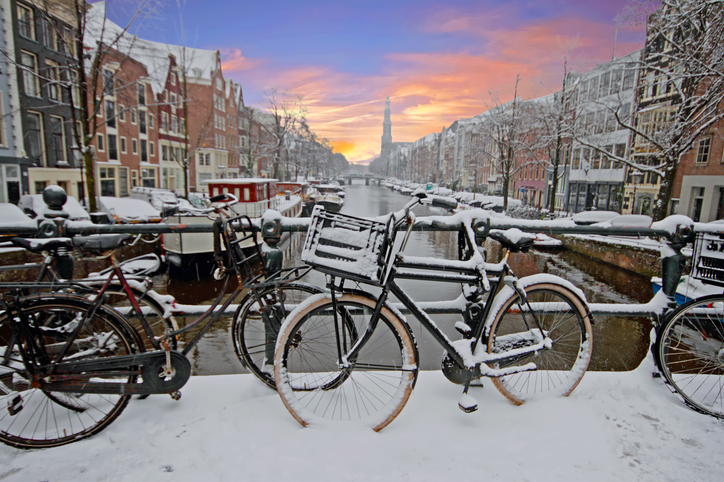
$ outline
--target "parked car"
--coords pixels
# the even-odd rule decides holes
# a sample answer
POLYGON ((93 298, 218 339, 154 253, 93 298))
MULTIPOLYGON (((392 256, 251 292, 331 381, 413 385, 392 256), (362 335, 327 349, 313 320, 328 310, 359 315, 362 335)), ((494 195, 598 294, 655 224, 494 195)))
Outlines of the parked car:
MULTIPOLYGON (((49 208, 44 201, 42 194, 26 194, 21 197, 18 203, 18 207, 23 210, 30 218, 43 217, 49 208)), ((69 219, 76 221, 90 221, 90 216, 75 198, 71 196, 67 196, 66 202, 63 206, 63 210, 69 214, 69 219)))
POLYGON ((138 199, 101 196, 99 210, 107 214, 111 222, 124 224, 131 223, 158 223, 162 221, 161 213, 148 202, 138 199))

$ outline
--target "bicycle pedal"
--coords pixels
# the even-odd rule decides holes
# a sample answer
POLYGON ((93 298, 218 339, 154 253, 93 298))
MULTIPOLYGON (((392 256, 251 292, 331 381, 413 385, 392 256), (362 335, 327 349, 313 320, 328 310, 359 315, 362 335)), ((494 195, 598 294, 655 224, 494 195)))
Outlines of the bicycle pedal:
POLYGON ((470 326, 465 323, 461 321, 457 321, 454 326, 457 332, 458 331, 461 335, 465 336, 469 336, 472 332, 472 328, 470 326))
POLYGON ((22 398, 18 395, 8 402, 8 411, 11 416, 18 414, 24 407, 22 403, 22 398))
POLYGON ((182 395, 181 391, 177 390, 170 393, 169 394, 172 399, 176 401, 180 400, 182 395))
POLYGON ((471 396, 466 393, 463 393, 458 403, 459 408, 466 413, 470 413, 474 412, 478 410, 478 404, 476 400, 471 396))

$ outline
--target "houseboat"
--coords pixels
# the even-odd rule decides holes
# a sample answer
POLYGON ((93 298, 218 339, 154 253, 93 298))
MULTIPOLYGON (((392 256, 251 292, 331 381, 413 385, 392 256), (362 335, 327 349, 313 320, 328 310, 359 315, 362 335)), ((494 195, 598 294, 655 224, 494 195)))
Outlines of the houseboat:
POLYGON ((326 210, 338 213, 344 204, 344 199, 338 195, 338 186, 327 184, 319 184, 315 186, 318 192, 315 202, 319 205, 322 205, 326 210))
MULTIPOLYGON (((302 199, 300 195, 283 192, 282 196, 278 196, 278 183, 276 179, 239 178, 235 179, 219 179, 206 181, 210 196, 226 193, 234 195, 240 201, 232 208, 239 214, 244 214, 253 219, 260 218, 268 209, 277 210, 285 217, 299 217, 302 210, 302 199)), ((172 278, 200 279, 210 276, 213 270, 213 235, 209 233, 194 233, 182 234, 168 233, 163 235, 163 245, 172 278)), ((205 215, 195 215, 191 213, 172 215, 163 222, 170 224, 211 224, 212 220, 205 215)), ((251 248, 254 241, 250 239, 242 248, 251 248)), ((263 242, 259 234, 256 241, 263 242)))

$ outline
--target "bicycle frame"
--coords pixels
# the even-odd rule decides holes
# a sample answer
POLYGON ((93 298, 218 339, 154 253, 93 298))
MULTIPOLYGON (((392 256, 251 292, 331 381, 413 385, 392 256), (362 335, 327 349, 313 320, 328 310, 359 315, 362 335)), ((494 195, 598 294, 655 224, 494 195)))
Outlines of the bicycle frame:
MULTIPOLYGON (((349 365, 372 335, 378 324, 381 311, 385 305, 390 294, 394 295, 401 303, 425 328, 432 336, 453 358, 460 366, 472 371, 482 362, 470 364, 466 357, 440 329, 420 305, 411 298, 396 282, 396 278, 403 279, 461 284, 471 284, 483 290, 484 279, 489 284, 488 297, 481 310, 477 310, 474 320, 469 319, 470 306, 477 305, 477 301, 468 301, 463 316, 473 324, 470 349, 473 354, 480 341, 487 342, 484 320, 488 319, 496 297, 504 285, 511 281, 518 293, 522 291, 515 286, 515 281, 506 277, 514 274, 507 263, 508 251, 500 263, 490 264, 483 262, 474 242, 475 237, 469 223, 465 223, 466 229, 462 232, 459 245, 461 258, 465 251, 472 252, 468 260, 458 261, 437 261, 432 265, 423 258, 405 257, 398 251, 387 274, 367 329, 349 350, 345 351, 347 337, 344 331, 346 326, 338 318, 335 290, 345 292, 343 277, 339 287, 335 286, 335 277, 331 276, 328 287, 331 288, 339 361, 342 366, 349 365), (429 273, 430 268, 454 273, 429 273), (428 270, 427 274, 411 270, 428 270), (494 274, 494 279, 487 278, 487 274, 494 274)), ((526 349, 518 350, 513 354, 507 353, 486 357, 484 362, 496 362, 544 349, 544 343, 537 343, 526 349)), ((537 316, 523 295, 520 299, 525 300, 533 320, 532 329, 540 330, 541 340, 546 338, 537 316)), ((408 218, 409 226, 402 244, 403 250, 410 235, 413 220, 408 218)), ((512 370, 505 370, 505 374, 511 374, 512 370)), ((531 369, 521 367, 518 371, 531 369)), ((488 373, 496 373, 491 368, 488 373)))

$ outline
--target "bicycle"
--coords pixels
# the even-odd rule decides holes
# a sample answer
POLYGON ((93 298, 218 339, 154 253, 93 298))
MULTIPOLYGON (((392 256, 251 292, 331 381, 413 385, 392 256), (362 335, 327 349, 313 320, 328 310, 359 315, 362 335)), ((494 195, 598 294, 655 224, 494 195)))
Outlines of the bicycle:
MULTIPOLYGON (((5 295, 0 303, 0 407, 6 407, 0 414, 0 441, 18 448, 44 448, 62 445, 94 435, 112 423, 124 409, 132 395, 171 394, 174 399, 180 398, 180 389, 191 377, 191 366, 186 356, 244 289, 244 281, 254 278, 252 265, 239 246, 245 235, 254 236, 250 221, 244 216, 235 216, 231 208, 237 199, 228 194, 212 197, 212 202, 231 200, 227 205, 210 207, 206 212, 218 214, 215 226, 215 251, 220 262, 214 277, 225 282, 220 295, 199 318, 183 327, 155 336, 142 315, 139 320, 150 341, 159 350, 144 352, 145 346, 134 326, 115 310, 103 303, 104 296, 89 298, 66 293, 23 295, 19 288, 5 295), (171 348, 172 339, 200 325, 201 329, 180 352, 171 348), (231 277, 236 277, 238 285, 231 295, 224 299, 231 277), (220 245, 226 248, 223 255, 220 245)), ((114 249, 123 237, 117 236, 94 237, 99 249, 114 249)), ((296 281, 294 273, 282 272, 280 283, 296 281)))
MULTIPOLYGON (((170 309, 173 304, 169 297, 160 295, 150 288, 152 282, 149 278, 128 272, 123 263, 118 263, 113 252, 119 247, 128 243, 129 235, 111 235, 67 238, 33 239, 16 237, 8 240, 14 245, 36 254, 41 254, 43 258, 42 262, 17 265, 0 266, 0 271, 10 271, 39 269, 35 282, 15 283, 0 283, 0 289, 23 288, 27 294, 49 291, 61 290, 87 296, 105 295, 104 304, 112 307, 126 318, 137 330, 142 328, 141 315, 145 318, 154 336, 174 328, 178 328, 178 324, 170 309), (111 266, 94 276, 73 280, 74 268, 73 249, 109 259, 111 266)), ((144 343, 146 349, 154 349, 149 336, 144 343)), ((174 347, 177 340, 172 340, 174 347)))
MULTIPOLYGON (((686 405, 697 411, 720 419, 724 418, 724 294, 715 294, 691 300, 666 313, 658 330, 652 349, 657 366, 667 384, 673 392, 679 395, 686 405)), ((724 243, 724 235, 719 234, 697 233, 692 258, 692 276, 709 284, 724 286, 724 265, 720 251, 724 243)))
MULTIPOLYGON (((582 292, 565 280, 548 274, 517 279, 506 262, 510 252, 527 251, 535 239, 517 230, 473 230, 471 217, 461 213, 455 216, 465 227, 459 235, 459 260, 441 260, 403 255, 415 221, 412 209, 427 196, 419 192, 400 212, 390 215, 386 222, 357 218, 315 209, 301 259, 328 276, 327 293, 310 297, 289 315, 280 330, 274 361, 278 391, 287 409, 302 426, 333 420, 353 421, 379 431, 393 421, 409 399, 418 377, 418 350, 410 327, 400 311, 387 300, 391 294, 398 299, 446 351, 442 369, 448 379, 464 386, 458 406, 467 413, 477 410, 477 402, 467 393, 472 382, 486 375, 507 398, 518 404, 545 396, 570 394, 582 379, 592 355, 591 316, 582 292), (397 279, 461 284, 465 303, 458 308, 464 319, 454 326, 463 338, 452 342, 435 324, 420 304, 408 296, 397 283, 397 279), (501 263, 486 263, 476 241, 488 235, 507 248, 501 263), (391 263, 395 235, 404 225, 408 226, 400 248, 391 263), (358 287, 364 284, 382 290, 377 297, 358 287), (347 280, 355 282, 355 288, 344 287, 347 280)), ((456 202, 434 197, 431 205, 453 209, 456 202)))

